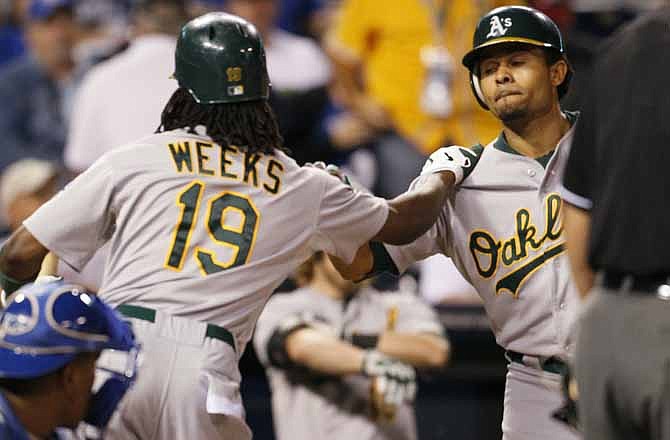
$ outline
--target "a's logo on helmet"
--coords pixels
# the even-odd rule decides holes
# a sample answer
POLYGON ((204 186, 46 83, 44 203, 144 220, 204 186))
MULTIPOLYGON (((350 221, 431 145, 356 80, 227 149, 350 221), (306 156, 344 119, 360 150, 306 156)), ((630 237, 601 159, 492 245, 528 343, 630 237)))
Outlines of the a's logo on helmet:
POLYGON ((486 37, 487 39, 492 38, 503 37, 512 25, 512 19, 508 17, 503 19, 496 15, 490 19, 490 28, 489 32, 486 37))
POLYGON ((226 73, 228 81, 229 82, 240 82, 242 79, 242 68, 240 67, 230 67, 226 69, 226 73))

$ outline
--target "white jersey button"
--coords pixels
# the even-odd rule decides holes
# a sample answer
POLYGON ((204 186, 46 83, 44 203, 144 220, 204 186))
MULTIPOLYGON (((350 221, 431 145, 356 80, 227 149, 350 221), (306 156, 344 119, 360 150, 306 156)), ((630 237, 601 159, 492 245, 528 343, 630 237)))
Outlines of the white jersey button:
POLYGON ((562 311, 563 310, 566 308, 566 304, 563 302, 564 303, 560 303, 559 307, 562 311))
POLYGON ((532 169, 529 169, 527 172, 530 177, 535 177, 536 173, 536 171, 532 169))

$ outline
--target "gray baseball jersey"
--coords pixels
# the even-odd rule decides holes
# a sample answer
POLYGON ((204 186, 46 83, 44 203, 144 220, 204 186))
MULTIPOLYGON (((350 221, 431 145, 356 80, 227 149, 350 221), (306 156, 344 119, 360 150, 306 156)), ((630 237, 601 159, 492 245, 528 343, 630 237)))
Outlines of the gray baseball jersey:
POLYGON ((279 151, 275 156, 246 154, 233 147, 221 147, 205 136, 176 130, 154 135, 107 153, 23 223, 39 241, 75 269, 81 269, 101 245, 109 241, 109 254, 99 295, 113 305, 131 304, 154 308, 169 314, 223 326, 234 335, 239 357, 250 337, 256 320, 269 295, 296 267, 317 249, 351 260, 359 246, 380 230, 388 215, 387 201, 353 190, 322 170, 299 167, 294 160, 279 151))
MULTIPOLYGON (((437 222, 426 234, 407 246, 385 246, 399 271, 403 271, 412 263, 438 253, 450 256, 461 273, 476 289, 482 298, 497 341, 503 348, 530 355, 570 357, 572 351, 571 328, 579 301, 575 288, 571 281, 565 248, 561 218, 562 201, 559 193, 562 171, 567 158, 574 126, 561 140, 552 155, 536 159, 520 155, 511 149, 502 135, 485 148, 478 163, 470 175, 446 204, 437 222)), ((567 114, 573 122, 576 114, 567 114)))
POLYGON ((283 327, 298 322, 330 332, 334 335, 356 334, 377 336, 385 330, 389 313, 394 307, 397 312, 395 331, 415 333, 424 332, 442 334, 443 330, 436 314, 432 309, 410 293, 380 293, 367 287, 347 301, 337 300, 306 288, 287 294, 277 294, 270 299, 259 319, 254 337, 254 346, 261 362, 266 365, 271 387, 275 432, 278 439, 307 439, 336 440, 354 438, 362 440, 385 439, 415 439, 417 435, 413 410, 409 403, 398 409, 394 421, 375 423, 371 418, 370 391, 371 379, 361 376, 348 376, 344 378, 330 378, 306 373, 304 369, 280 369, 271 365, 268 354, 268 345, 274 333, 283 327))

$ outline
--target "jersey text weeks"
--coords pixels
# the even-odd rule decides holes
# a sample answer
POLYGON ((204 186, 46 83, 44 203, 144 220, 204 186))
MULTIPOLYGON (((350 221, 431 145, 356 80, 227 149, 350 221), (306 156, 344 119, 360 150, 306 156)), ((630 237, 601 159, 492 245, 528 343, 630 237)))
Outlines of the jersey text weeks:
POLYGON ((496 284, 496 295, 508 290, 514 297, 518 296, 521 286, 531 274, 552 258, 564 252, 564 243, 557 243, 547 248, 539 255, 535 254, 531 259, 528 250, 537 250, 543 247, 546 241, 555 242, 561 238, 562 228, 560 212, 562 201, 558 194, 552 193, 545 198, 545 228, 543 236, 538 236, 537 229, 532 221, 530 212, 524 208, 518 210, 515 216, 515 235, 505 240, 498 240, 489 232, 481 229, 473 231, 470 235, 469 247, 478 272, 483 278, 489 278, 495 275, 501 262, 505 267, 527 260, 502 278, 496 284))
POLYGON ((285 166, 279 161, 270 157, 263 168, 262 161, 263 155, 243 152, 232 146, 223 147, 212 143, 197 141, 193 142, 187 141, 179 143, 172 143, 167 146, 177 172, 182 173, 198 174, 206 176, 218 176, 225 179, 237 180, 256 187, 261 187, 270 194, 278 194, 281 188, 281 178, 285 166))

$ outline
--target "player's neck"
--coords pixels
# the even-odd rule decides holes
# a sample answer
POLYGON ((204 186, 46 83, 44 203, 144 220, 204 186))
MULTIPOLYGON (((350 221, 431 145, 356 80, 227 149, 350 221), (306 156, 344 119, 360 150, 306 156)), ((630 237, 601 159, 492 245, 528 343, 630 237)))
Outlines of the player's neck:
POLYGON ((52 433, 59 424, 55 417, 57 417, 57 412, 53 410, 53 395, 47 398, 39 397, 31 399, 24 399, 7 392, 4 394, 10 405, 15 415, 18 419, 23 427, 32 435, 40 439, 45 438, 52 433), (36 408, 42 408, 38 411, 36 408))
POLYGON ((544 156, 554 150, 560 140, 570 128, 570 124, 561 111, 559 106, 557 105, 548 112, 538 117, 528 120, 521 120, 505 124, 503 130, 507 143, 516 151, 525 156, 536 158, 544 156))

